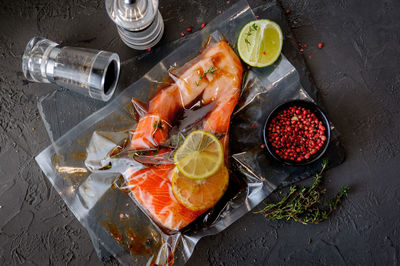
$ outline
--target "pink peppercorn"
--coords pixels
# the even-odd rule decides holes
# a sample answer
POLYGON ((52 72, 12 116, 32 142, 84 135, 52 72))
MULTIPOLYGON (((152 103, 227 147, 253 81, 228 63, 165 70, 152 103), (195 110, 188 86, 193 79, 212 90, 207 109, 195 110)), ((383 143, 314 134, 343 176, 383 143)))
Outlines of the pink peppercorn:
POLYGON ((314 113, 303 107, 297 106, 292 106, 279 112, 271 121, 268 128, 268 140, 271 144, 274 151, 277 155, 283 159, 299 162, 307 160, 321 149, 327 138, 325 134, 326 129, 318 119, 314 113))

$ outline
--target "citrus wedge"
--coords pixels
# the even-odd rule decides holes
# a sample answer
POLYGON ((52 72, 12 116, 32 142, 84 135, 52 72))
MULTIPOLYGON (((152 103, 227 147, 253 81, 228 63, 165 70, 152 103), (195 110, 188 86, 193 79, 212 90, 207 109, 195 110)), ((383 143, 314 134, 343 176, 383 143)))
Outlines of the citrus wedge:
POLYGON ((208 178, 200 180, 192 179, 185 176, 176 168, 174 169, 171 182, 172 184, 172 190, 175 197, 180 203, 188 209, 195 211, 207 210, 215 205, 226 191, 229 181, 229 174, 226 167, 222 166, 216 173, 208 178))
POLYGON ((209 177, 216 173, 222 166, 224 159, 224 154, 222 145, 216 136, 208 132, 200 130, 197 130, 190 133, 186 138, 184 142, 175 153, 174 158, 175 165, 184 176, 194 179, 204 179, 209 177))
POLYGON ((283 35, 280 26, 272 21, 265 19, 251 21, 245 25, 240 32, 237 45, 239 54, 242 60, 248 64, 255 67, 264 67, 273 64, 278 58, 281 52, 283 41, 283 35))

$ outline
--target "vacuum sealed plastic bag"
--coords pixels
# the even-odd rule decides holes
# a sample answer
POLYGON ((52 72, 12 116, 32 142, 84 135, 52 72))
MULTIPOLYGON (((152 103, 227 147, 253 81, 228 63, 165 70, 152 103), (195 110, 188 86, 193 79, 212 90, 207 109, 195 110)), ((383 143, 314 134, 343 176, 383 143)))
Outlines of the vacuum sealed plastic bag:
MULTIPOLYGON (((108 104, 78 124, 36 157, 38 163, 57 191, 77 218, 88 231, 97 251, 105 250, 124 264, 182 264, 190 257, 196 244, 203 236, 215 234, 223 230, 257 205, 278 186, 287 184, 308 176, 317 164, 301 168, 284 167, 272 161, 260 147, 262 126, 270 110, 283 101, 299 98, 312 100, 301 86, 297 71, 283 55, 274 65, 263 69, 243 71, 242 66, 232 49, 241 28, 255 17, 245 1, 241 1, 218 17, 205 28, 161 61, 142 78, 130 86, 108 104), (185 171, 185 161, 178 170, 175 155, 191 137, 196 145, 186 144, 188 149, 197 149, 205 143, 221 143, 224 155, 211 157, 221 161, 221 167, 207 179, 207 184, 202 187, 204 180, 191 180, 180 177, 180 172, 185 171), (191 195, 194 186, 203 198, 195 200, 191 195)), ((333 165, 339 163, 342 154, 334 131, 327 155, 333 165)), ((202 171, 186 173, 194 177, 201 177, 202 171)), ((216 144, 211 151, 220 149, 216 144)), ((204 164, 214 165, 213 160, 204 164)))

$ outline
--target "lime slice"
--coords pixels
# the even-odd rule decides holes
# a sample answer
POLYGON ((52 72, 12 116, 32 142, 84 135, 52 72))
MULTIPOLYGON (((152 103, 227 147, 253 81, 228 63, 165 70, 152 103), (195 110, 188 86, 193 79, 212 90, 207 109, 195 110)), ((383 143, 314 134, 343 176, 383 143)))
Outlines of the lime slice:
POLYGON ((222 145, 215 135, 206 131, 196 130, 189 134, 180 148, 176 152, 174 156, 174 162, 181 173, 187 177, 194 179, 204 179, 209 177, 216 173, 223 163, 224 159, 224 154, 222 145))
POLYGON ((197 211, 206 210, 214 206, 218 202, 225 192, 228 186, 229 180, 229 174, 226 167, 222 166, 216 173, 207 178, 200 180, 189 178, 185 176, 176 168, 174 169, 171 182, 172 186, 172 191, 176 199, 185 207, 193 211, 197 211))
POLYGON ((283 40, 283 35, 279 25, 272 21, 265 19, 260 20, 254 20, 245 25, 240 32, 237 45, 239 54, 242 60, 248 64, 255 67, 264 67, 273 64, 278 58, 281 52, 283 40))

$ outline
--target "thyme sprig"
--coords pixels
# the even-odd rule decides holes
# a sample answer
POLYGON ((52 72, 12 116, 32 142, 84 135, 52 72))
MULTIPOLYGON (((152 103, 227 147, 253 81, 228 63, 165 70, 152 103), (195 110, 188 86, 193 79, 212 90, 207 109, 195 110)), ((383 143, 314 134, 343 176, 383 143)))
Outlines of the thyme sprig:
POLYGON ((163 129, 162 121, 158 120, 153 123, 153 128, 158 129, 163 129))
POLYGON ((279 219, 292 220, 305 224, 317 224, 327 219, 338 206, 342 200, 347 195, 350 188, 347 186, 342 187, 340 192, 323 207, 321 205, 321 197, 326 193, 326 189, 322 189, 320 186, 323 178, 322 174, 328 163, 327 159, 323 161, 321 171, 315 175, 313 184, 309 187, 300 188, 296 186, 291 186, 287 195, 282 198, 279 202, 267 204, 262 210, 255 212, 264 214, 265 217, 271 220, 281 220, 279 219))
POLYGON ((218 69, 213 66, 212 65, 209 69, 199 76, 199 80, 195 82, 198 87, 201 79, 202 80, 207 74, 215 74, 215 71, 218 69))
POLYGON ((216 68, 213 66, 210 67, 210 68, 201 75, 200 76, 199 78, 200 80, 206 76, 206 74, 210 73, 211 74, 215 74, 216 68))
POLYGON ((254 22, 250 27, 247 33, 245 34, 247 35, 245 39, 245 43, 248 45, 252 44, 251 43, 248 39, 248 37, 250 37, 251 36, 253 32, 258 30, 258 24, 257 26, 254 22))

